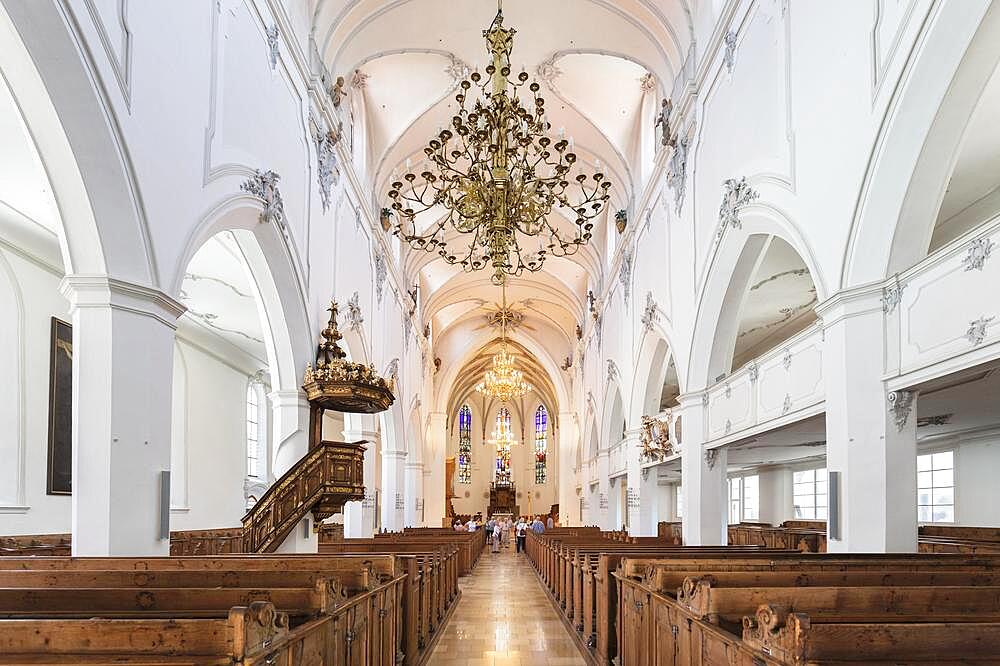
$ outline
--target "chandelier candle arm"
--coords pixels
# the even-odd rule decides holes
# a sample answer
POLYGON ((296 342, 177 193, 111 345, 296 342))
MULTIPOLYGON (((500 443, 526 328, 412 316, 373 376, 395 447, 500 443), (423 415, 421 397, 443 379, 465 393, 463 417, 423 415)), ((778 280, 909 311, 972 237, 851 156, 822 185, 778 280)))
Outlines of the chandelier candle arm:
POLYGON ((496 285, 507 277, 540 270, 547 256, 570 256, 591 239, 596 218, 607 210, 611 184, 599 170, 591 175, 580 173, 570 176, 578 159, 563 131, 553 140, 539 84, 524 71, 511 78, 510 61, 516 29, 503 27, 502 7, 484 34, 490 59, 485 78, 478 70, 459 83, 458 108, 448 127, 440 129, 423 150, 429 166, 418 175, 409 171, 400 180, 394 177, 387 195, 396 214, 395 233, 413 248, 436 253, 444 260, 469 272, 491 267, 496 285), (557 208, 574 222, 570 232, 560 232, 549 218, 557 208), (421 233, 416 224, 417 216, 443 208, 442 216, 421 233), (452 252, 447 237, 451 231, 472 235, 468 245, 452 252), (545 235, 536 252, 521 249, 527 238, 545 235), (470 103, 469 92, 475 87, 478 97, 470 103), (521 101, 530 94, 529 103, 521 101))

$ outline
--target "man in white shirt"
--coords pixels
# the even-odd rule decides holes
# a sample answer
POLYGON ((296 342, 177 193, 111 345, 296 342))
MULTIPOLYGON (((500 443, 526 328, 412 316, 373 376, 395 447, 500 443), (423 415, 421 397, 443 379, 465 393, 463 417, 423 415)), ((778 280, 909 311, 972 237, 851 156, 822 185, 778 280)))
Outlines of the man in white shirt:
POLYGON ((515 527, 516 545, 516 552, 519 553, 525 550, 526 534, 529 526, 524 517, 519 517, 518 522, 515 527))

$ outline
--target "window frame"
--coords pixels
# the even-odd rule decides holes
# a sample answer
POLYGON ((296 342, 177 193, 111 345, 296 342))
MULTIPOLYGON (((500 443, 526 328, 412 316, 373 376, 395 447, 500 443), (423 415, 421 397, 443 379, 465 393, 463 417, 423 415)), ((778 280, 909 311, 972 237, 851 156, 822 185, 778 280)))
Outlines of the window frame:
POLYGON ((534 465, 534 477, 536 485, 543 485, 547 483, 548 477, 548 436, 549 412, 544 404, 540 404, 535 411, 534 465))
MULTIPOLYGON (((957 475, 958 447, 941 447, 918 452, 916 461, 917 469, 916 483, 917 499, 917 511, 918 525, 926 524, 935 525, 957 525, 961 524, 958 518, 958 480, 957 475), (951 465, 952 483, 950 487, 952 491, 952 521, 921 521, 919 515, 921 505, 919 497, 921 489, 920 480, 919 459, 923 456, 931 456, 943 453, 950 453, 952 457, 951 465)), ((933 492, 935 488, 932 481, 931 491, 932 505, 922 505, 931 507, 933 513, 934 506, 949 506, 933 504, 933 492)), ((931 472, 945 470, 934 470, 932 467, 931 472)), ((942 490, 948 486, 941 486, 942 490)))
POLYGON ((459 408, 458 417, 458 428, 459 436, 457 470, 458 482, 464 485, 468 485, 472 483, 472 471, 473 467, 472 458, 472 413, 471 408, 468 404, 464 404, 459 408), (463 447, 468 447, 465 453, 468 457, 466 465, 463 467, 462 461, 463 447), (463 413, 467 415, 467 431, 463 427, 463 413))
POLYGON ((760 501, 759 486, 759 474, 750 474, 748 473, 730 477, 727 480, 728 489, 727 516, 730 524, 736 524, 746 521, 755 521, 759 520, 760 501), (746 479, 753 478, 757 479, 756 515, 752 516, 747 516, 747 486, 746 479), (733 522, 733 510, 734 504, 737 508, 738 519, 733 522), (737 490, 737 496, 734 503, 733 492, 734 484, 737 490))
POLYGON ((792 470, 792 515, 794 520, 809 520, 824 521, 828 520, 829 514, 829 484, 828 486, 829 473, 828 468, 824 465, 803 467, 792 470), (813 487, 811 495, 813 500, 812 507, 812 516, 800 515, 796 514, 796 497, 804 497, 807 495, 796 495, 796 485, 801 485, 804 483, 811 483, 813 487), (825 489, 821 496, 825 499, 821 507, 817 504, 817 500, 820 495, 816 491, 816 485, 818 481, 815 474, 822 471, 824 476, 823 481, 825 489), (805 472, 813 472, 813 477, 811 481, 797 483, 794 475, 805 472), (825 515, 820 517, 816 514, 818 508, 822 508, 825 515))
POLYGON ((265 401, 260 383, 251 378, 248 382, 244 398, 244 478, 267 481, 266 447, 267 443, 263 405, 265 401), (251 395, 253 399, 252 409, 256 412, 255 420, 251 421, 251 395), (255 433, 253 441, 250 439, 251 423, 254 427, 255 433), (253 455, 251 455, 251 442, 253 443, 253 455))

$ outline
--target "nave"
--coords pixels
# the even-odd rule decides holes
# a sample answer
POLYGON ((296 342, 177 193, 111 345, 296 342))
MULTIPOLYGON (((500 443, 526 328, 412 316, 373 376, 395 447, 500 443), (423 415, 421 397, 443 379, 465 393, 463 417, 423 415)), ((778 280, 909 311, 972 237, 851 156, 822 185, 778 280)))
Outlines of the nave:
POLYGON ((515 553, 513 545, 497 554, 485 552, 473 574, 459 583, 463 594, 454 613, 445 625, 428 662, 429 666, 585 666, 586 662, 581 656, 572 638, 553 608, 525 555, 515 553))

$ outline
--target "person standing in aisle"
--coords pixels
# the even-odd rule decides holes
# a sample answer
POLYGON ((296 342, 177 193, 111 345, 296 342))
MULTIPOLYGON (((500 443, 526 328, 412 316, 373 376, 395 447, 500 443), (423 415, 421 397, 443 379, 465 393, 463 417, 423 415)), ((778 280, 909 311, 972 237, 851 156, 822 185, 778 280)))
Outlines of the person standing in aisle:
POLYGON ((529 527, 524 517, 519 517, 518 522, 515 528, 516 546, 516 553, 522 553, 525 549, 526 534, 529 527))

